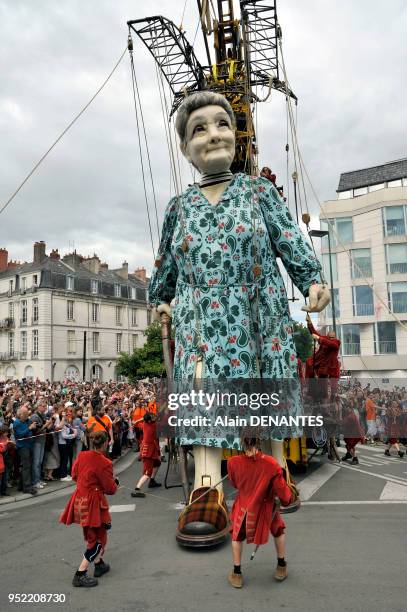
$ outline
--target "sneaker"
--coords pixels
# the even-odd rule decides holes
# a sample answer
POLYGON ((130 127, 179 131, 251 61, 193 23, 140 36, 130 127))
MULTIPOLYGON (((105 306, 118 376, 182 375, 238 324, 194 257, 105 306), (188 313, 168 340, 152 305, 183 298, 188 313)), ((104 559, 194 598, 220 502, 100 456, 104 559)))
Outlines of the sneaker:
POLYGON ((347 461, 347 460, 352 458, 352 456, 349 452, 345 452, 347 453, 342 457, 342 461, 347 461))
POLYGON ((243 584, 243 578, 242 574, 238 574, 232 571, 231 571, 228 576, 228 580, 231 585, 235 588, 242 588, 243 584))
POLYGON ((68 475, 65 477, 60 479, 60 482, 68 482, 72 481, 72 477, 68 475))
POLYGON ((135 490, 135 491, 131 493, 131 496, 135 498, 145 498, 146 496, 147 495, 143 492, 139 490, 135 490))
POLYGON ((43 484, 39 482, 40 483, 38 483, 32 486, 35 488, 38 489, 43 489, 44 487, 44 485, 43 484))
POLYGON ((79 575, 75 574, 74 579, 73 577, 72 583, 74 587, 93 587, 98 585, 98 580, 89 576, 85 573, 84 575, 79 575))
POLYGON ((44 486, 43 487, 47 486, 47 482, 43 481, 40 481, 40 484, 44 486))
POLYGON ((276 570, 274 576, 277 581, 283 581, 287 578, 288 574, 288 568, 287 564, 284 566, 277 565, 276 570))
POLYGON ((99 564, 95 564, 94 573, 94 577, 97 578, 110 571, 110 565, 101 560, 99 564))
POLYGON ((352 460, 352 464, 359 464, 359 462, 358 457, 353 457, 352 460))
POLYGON ((155 488, 163 486, 161 484, 161 483, 156 482, 155 480, 151 478, 149 484, 148 483, 148 488, 155 488))
POLYGON ((405 453, 402 451, 398 451, 398 454, 400 458, 403 458, 405 453))
POLYGON ((389 456, 389 457, 391 456, 390 453, 389 449, 386 449, 384 453, 385 456, 389 456))

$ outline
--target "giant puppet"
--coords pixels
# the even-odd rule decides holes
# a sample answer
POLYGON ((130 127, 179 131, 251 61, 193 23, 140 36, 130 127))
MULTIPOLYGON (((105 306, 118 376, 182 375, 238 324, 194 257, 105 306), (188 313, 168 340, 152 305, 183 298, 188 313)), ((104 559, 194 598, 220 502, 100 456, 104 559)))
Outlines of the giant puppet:
MULTIPOLYGON (((149 299, 160 315, 165 314, 171 317, 175 335, 175 349, 173 376, 175 380, 215 379, 284 379, 297 377, 297 358, 293 338, 293 330, 285 287, 276 259, 280 258, 294 284, 309 301, 305 309, 311 312, 320 312, 330 301, 329 289, 321 282, 319 262, 271 181, 242 173, 232 174, 230 170, 235 154, 235 117, 229 102, 219 93, 205 91, 188 95, 178 110, 176 125, 182 153, 201 174, 200 182, 190 186, 178 197, 173 198, 166 209, 159 251, 149 288, 149 299)), ((221 453, 226 441, 220 438, 211 441, 211 447, 200 445, 198 436, 180 440, 182 444, 194 444, 195 488, 207 484, 211 487, 220 480, 221 453), (207 483, 202 482, 203 475, 210 476, 207 483)), ((278 460, 282 461, 282 442, 272 442, 272 451, 278 460)))

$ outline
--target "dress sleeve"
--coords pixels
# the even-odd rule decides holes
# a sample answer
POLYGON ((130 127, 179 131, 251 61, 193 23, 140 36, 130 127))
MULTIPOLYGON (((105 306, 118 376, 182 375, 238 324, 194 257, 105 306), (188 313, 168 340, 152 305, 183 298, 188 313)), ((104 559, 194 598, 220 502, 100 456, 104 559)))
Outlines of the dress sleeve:
POLYGON ((166 210, 162 230, 161 240, 155 265, 152 274, 149 286, 149 302, 155 306, 164 303, 170 303, 175 296, 175 291, 178 273, 178 269, 175 261, 172 255, 171 246, 177 220, 178 212, 177 198, 175 197, 169 203, 166 210))
POLYGON ((292 281, 305 297, 307 297, 310 285, 314 282, 321 283, 321 265, 315 256, 309 243, 304 236, 297 223, 292 217, 287 205, 282 201, 276 189, 270 181, 259 178, 253 183, 259 199, 259 203, 274 251, 281 259, 292 281))

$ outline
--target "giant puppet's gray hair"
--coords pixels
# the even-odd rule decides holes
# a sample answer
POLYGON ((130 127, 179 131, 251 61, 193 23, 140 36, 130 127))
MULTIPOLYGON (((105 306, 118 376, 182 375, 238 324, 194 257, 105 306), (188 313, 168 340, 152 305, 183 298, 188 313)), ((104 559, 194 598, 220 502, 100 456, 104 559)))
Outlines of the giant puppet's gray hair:
POLYGON ((223 108, 231 119, 232 127, 236 129, 236 120, 234 112, 230 104, 223 95, 210 91, 200 91, 187 96, 180 106, 178 110, 175 125, 180 141, 181 147, 186 147, 186 128, 190 115, 197 109, 210 105, 217 105, 223 108))

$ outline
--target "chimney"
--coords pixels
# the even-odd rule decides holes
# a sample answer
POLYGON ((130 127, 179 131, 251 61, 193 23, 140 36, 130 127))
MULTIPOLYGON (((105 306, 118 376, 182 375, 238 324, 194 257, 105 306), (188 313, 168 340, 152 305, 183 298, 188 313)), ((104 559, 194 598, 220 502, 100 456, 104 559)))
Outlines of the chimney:
POLYGON ((76 249, 73 253, 70 253, 63 256, 62 261, 64 261, 67 265, 72 267, 76 269, 77 268, 79 267, 83 260, 82 256, 76 253, 76 249))
POLYGON ((101 270, 108 270, 108 265, 105 261, 104 263, 101 263, 100 266, 101 270))
POLYGON ((46 245, 44 241, 34 242, 34 251, 33 262, 36 264, 41 264, 46 258, 46 245))
POLYGON ((100 262, 101 264, 99 257, 95 254, 92 256, 94 257, 90 257, 82 261, 82 266, 84 267, 92 273, 97 275, 98 273, 99 275, 100 267, 100 262))
POLYGON ((58 251, 58 249, 52 249, 51 253, 50 253, 49 257, 54 260, 60 260, 60 255, 58 251))
POLYGON ((0 251, 0 272, 7 270, 8 264, 8 252, 5 248, 1 248, 0 251))
POLYGON ((123 262, 122 267, 119 269, 114 271, 119 275, 119 276, 125 280, 128 280, 128 264, 127 262, 123 262))
POLYGON ((134 276, 140 280, 144 282, 146 282, 146 269, 143 267, 139 268, 137 268, 134 272, 134 276))

